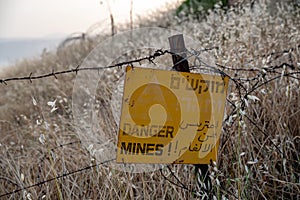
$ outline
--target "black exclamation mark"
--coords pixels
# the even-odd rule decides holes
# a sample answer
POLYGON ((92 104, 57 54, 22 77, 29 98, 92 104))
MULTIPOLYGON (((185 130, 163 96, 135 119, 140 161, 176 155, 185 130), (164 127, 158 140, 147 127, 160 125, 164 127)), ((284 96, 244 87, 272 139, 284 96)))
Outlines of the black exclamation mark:
POLYGON ((169 144, 168 155, 169 157, 170 155, 172 145, 171 141, 169 144))
POLYGON ((174 153, 176 154, 178 145, 178 141, 176 141, 175 149, 174 153))

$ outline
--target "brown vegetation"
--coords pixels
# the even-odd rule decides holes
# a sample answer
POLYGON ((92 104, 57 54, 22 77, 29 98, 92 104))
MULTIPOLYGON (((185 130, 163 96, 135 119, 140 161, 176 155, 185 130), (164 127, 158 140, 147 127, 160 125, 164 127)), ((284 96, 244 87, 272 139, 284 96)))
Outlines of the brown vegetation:
MULTIPOLYGON (((205 47, 219 47, 211 51, 219 68, 235 80, 231 85, 226 108, 227 118, 224 122, 217 164, 209 168, 213 184, 212 194, 218 199, 300 199, 300 92, 299 88, 300 52, 300 14, 298 9, 286 4, 277 4, 278 12, 269 14, 266 1, 260 1, 252 7, 248 3, 225 11, 217 9, 209 12, 207 18, 202 21, 191 19, 178 19, 169 13, 160 14, 154 19, 145 19, 135 26, 158 26, 170 28, 193 36, 205 47), (285 73, 299 72, 286 77, 285 73), (246 89, 236 86, 240 82, 246 89), (267 81, 278 76, 274 81, 267 81), (246 94, 254 88, 253 92, 246 94)), ((0 85, 0 195, 41 182, 48 179, 93 165, 97 163, 90 149, 84 148, 79 140, 75 130, 78 125, 73 123, 72 110, 72 90, 76 74, 66 74, 53 77, 31 81, 15 81, 0 85), (56 100, 57 111, 52 112, 48 102, 56 100)), ((18 199, 22 197, 36 199, 134 199, 188 199, 198 197, 193 191, 197 190, 192 165, 170 165, 171 169, 185 187, 172 184, 177 182, 166 166, 155 172, 134 174, 117 171, 103 164, 9 195, 2 198, 18 199), (166 181, 167 176, 172 182, 166 181)), ((54 52, 45 52, 38 58, 21 62, 3 72, 0 78, 26 76, 31 72, 39 74, 76 67, 100 41, 108 36, 89 37, 69 43, 54 52)), ((100 124, 113 141, 117 128, 109 106, 112 93, 111 85, 116 83, 117 77, 110 74, 98 87, 97 100, 99 107, 100 124)))

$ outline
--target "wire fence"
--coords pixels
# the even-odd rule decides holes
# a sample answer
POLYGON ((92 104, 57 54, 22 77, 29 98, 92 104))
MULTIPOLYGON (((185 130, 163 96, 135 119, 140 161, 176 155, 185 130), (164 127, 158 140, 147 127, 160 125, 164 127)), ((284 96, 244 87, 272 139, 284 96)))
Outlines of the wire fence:
MULTIPOLYGON (((194 58, 194 63, 190 67, 191 71, 196 70, 207 70, 210 72, 217 73, 223 76, 227 76, 232 82, 232 90, 236 92, 238 101, 231 100, 233 98, 227 98, 227 104, 230 108, 230 112, 222 123, 230 126, 237 121, 241 121, 245 119, 257 129, 273 146, 279 154, 284 154, 281 148, 269 137, 269 133, 264 130, 252 117, 247 114, 243 113, 249 102, 249 100, 255 98, 254 93, 264 86, 278 80, 286 78, 300 80, 300 68, 299 63, 295 63, 291 55, 292 52, 299 51, 300 45, 295 48, 292 48, 278 52, 273 52, 269 54, 257 56, 261 59, 268 59, 264 67, 247 67, 235 68, 218 64, 212 66, 208 64, 199 56, 202 52, 211 51, 217 48, 217 47, 208 48, 200 50, 188 50, 186 60, 190 60, 190 58, 194 58), (275 60, 286 55, 290 57, 289 62, 284 62, 274 65, 270 64, 275 60), (251 73, 251 77, 239 77, 234 74, 240 72, 248 72, 247 76, 251 73), (233 116, 239 116, 234 118, 233 116)), ((154 64, 156 59, 167 54, 171 55, 173 54, 169 50, 157 49, 154 53, 144 57, 114 64, 109 66, 80 68, 80 65, 72 69, 59 71, 52 71, 48 73, 40 75, 35 75, 31 72, 28 76, 4 78, 0 79, 3 88, 11 82, 18 81, 27 81, 32 82, 37 79, 44 79, 50 77, 58 78, 57 75, 60 75, 72 73, 78 74, 82 71, 89 71, 93 70, 98 71, 113 68, 120 68, 128 65, 133 66, 143 61, 147 61, 154 64)), ((91 170, 96 167, 104 165, 115 160, 113 159, 109 159, 97 164, 91 165, 68 172, 60 174, 54 177, 43 180, 21 188, 17 183, 14 183, 6 177, 0 177, 0 180, 16 185, 18 188, 10 192, 0 194, 0 198, 6 197, 19 192, 32 188, 37 187, 62 178, 82 172, 91 170)), ((162 169, 159 170, 164 179, 174 185, 197 195, 197 191, 189 188, 172 172, 171 165, 166 165, 167 169, 175 181, 168 178, 164 173, 162 169)), ((75 141, 56 146, 50 149, 51 152, 63 147, 81 143, 83 141, 75 141)), ((37 162, 43 163, 45 159, 50 159, 48 154, 46 154, 37 162)), ((237 198, 237 196, 231 192, 231 195, 237 198)), ((255 60, 248 60, 248 64, 255 60)), ((172 68, 177 64, 177 62, 172 68)))

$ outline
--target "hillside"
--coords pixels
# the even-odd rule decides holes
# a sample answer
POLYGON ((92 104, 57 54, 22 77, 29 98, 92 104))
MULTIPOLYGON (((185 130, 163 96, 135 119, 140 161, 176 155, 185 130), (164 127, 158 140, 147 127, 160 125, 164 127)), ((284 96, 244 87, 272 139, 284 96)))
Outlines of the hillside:
MULTIPOLYGON (((15 199, 122 199, 200 199, 200 192, 197 186, 193 165, 163 165, 160 170, 150 170, 151 166, 136 166, 150 169, 142 173, 129 173, 129 167, 122 171, 113 161, 116 142, 117 138, 121 91, 125 66, 93 71, 83 71, 54 75, 45 78, 29 80, 33 76, 86 67, 102 67, 147 56, 159 48, 167 49, 167 33, 181 32, 185 35, 190 57, 189 61, 192 72, 213 71, 217 69, 230 78, 230 84, 217 161, 209 166, 212 189, 208 195, 210 199, 300 199, 300 92, 299 88, 300 72, 300 9, 289 3, 271 4, 276 10, 271 9, 267 0, 259 0, 253 4, 245 2, 226 9, 217 8, 209 11, 206 17, 199 19, 191 15, 177 16, 174 9, 168 12, 156 13, 151 17, 134 23, 134 28, 149 27, 158 27, 164 33, 133 31, 135 39, 130 39, 130 31, 127 36, 121 32, 130 30, 130 25, 118 28, 113 40, 110 35, 87 33, 80 38, 74 38, 65 42, 55 51, 46 51, 37 58, 25 60, 20 62, 1 73, 0 122, 0 197, 15 199), (29 77, 27 80, 4 80, 12 77, 29 77), (202 63, 208 63, 210 67, 202 63)), ((152 60, 146 59, 133 65, 161 68, 170 68, 172 60, 168 53, 152 60)))

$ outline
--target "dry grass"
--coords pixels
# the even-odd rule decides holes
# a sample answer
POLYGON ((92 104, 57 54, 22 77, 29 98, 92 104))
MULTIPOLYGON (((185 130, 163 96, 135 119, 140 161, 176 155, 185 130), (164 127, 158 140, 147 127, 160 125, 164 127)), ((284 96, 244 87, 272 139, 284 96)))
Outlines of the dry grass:
MULTIPOLYGON (((300 199, 300 110, 299 73, 290 77, 281 77, 258 88, 250 94, 259 97, 259 101, 248 99, 249 106, 244 106, 238 92, 246 93, 232 83, 228 98, 235 106, 228 103, 226 109, 227 115, 236 110, 235 115, 224 123, 219 152, 219 157, 215 167, 210 167, 214 196, 218 199, 300 199)), ((31 83, 25 82, 10 82, 7 86, 1 85, 0 110, 0 195, 73 171, 95 164, 94 156, 81 144, 75 131, 76 126, 73 122, 72 111, 72 90, 75 78, 74 73, 53 78, 36 80, 31 83), (57 111, 52 112, 47 102, 56 100, 57 111), (47 138, 44 145, 39 140, 42 133, 47 138), (33 104, 33 97, 38 105, 33 104)), ((209 14, 206 20, 200 21, 192 19, 187 20, 177 19, 165 13, 154 19, 141 21, 138 26, 161 26, 188 33, 198 39, 204 47, 216 46, 220 48, 213 51, 216 62, 233 69, 222 69, 232 77, 241 78, 239 81, 249 90, 255 85, 256 81, 242 81, 255 76, 260 73, 243 69, 257 69, 261 72, 263 67, 275 66, 284 63, 293 64, 296 69, 283 67, 267 72, 265 76, 258 79, 258 85, 284 72, 300 71, 300 14, 290 5, 279 5, 276 12, 271 15, 264 1, 259 1, 252 10, 246 3, 241 9, 232 9, 227 11, 217 10, 209 14), (282 50, 294 49, 283 55, 282 50)), ((192 191, 196 189, 193 165, 171 165, 172 171, 189 190, 179 187, 166 180, 159 171, 148 173, 134 174, 117 171, 104 164, 37 186, 3 197, 11 199, 29 198, 36 199, 108 199, 185 199, 196 198, 192 191)), ((1 76, 8 77, 27 75, 31 72, 37 74, 76 67, 105 35, 79 41, 75 41, 54 52, 45 53, 39 58, 22 62, 2 73, 1 76)), ((111 85, 116 82, 115 75, 100 84, 97 100, 100 108, 99 116, 104 130, 113 140, 117 126, 114 122, 109 104, 112 91, 111 85)), ((165 166, 161 172, 172 181, 177 182, 165 166)))

